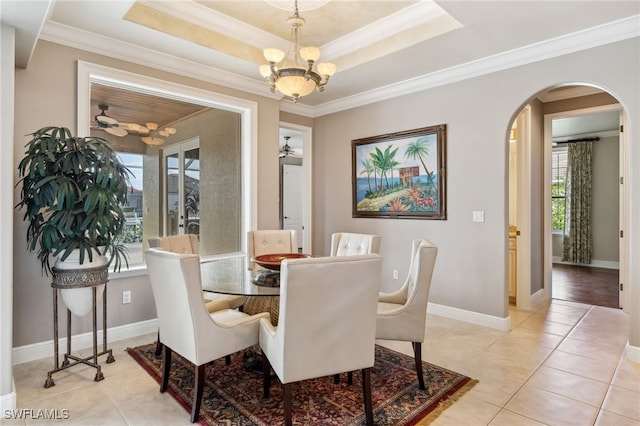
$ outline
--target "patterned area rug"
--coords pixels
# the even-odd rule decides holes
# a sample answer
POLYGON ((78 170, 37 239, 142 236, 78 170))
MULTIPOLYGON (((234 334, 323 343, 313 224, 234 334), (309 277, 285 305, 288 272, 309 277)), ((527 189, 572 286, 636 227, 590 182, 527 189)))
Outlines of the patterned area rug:
MULTIPOLYGON (((371 376, 375 425, 424 425, 430 423, 444 410, 475 385, 476 381, 455 372, 423 362, 426 390, 419 391, 413 358, 376 345, 376 361, 371 376)), ((208 364, 199 423, 203 425, 254 425, 267 426, 283 424, 283 400, 282 389, 277 378, 273 379, 269 399, 262 399, 262 372, 248 369, 243 352, 232 355, 232 365, 226 366, 223 359, 208 364)), ((339 384, 334 384, 332 376, 299 382, 293 385, 293 423, 300 425, 363 425, 365 421, 360 371, 353 373, 353 385, 348 385, 345 373, 339 384)), ((194 366, 173 352, 168 392, 186 409, 185 421, 190 413, 193 392, 194 366)), ((155 343, 127 349, 128 353, 159 383, 161 376, 161 357, 154 357, 155 343)))

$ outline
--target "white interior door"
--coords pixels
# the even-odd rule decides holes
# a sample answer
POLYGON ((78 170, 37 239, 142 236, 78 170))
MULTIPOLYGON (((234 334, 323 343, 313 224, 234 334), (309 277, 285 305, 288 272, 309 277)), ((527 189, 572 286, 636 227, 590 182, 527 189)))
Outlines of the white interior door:
POLYGON ((302 183, 304 182, 303 169, 302 165, 289 165, 285 164, 283 167, 283 229, 296 229, 298 236, 298 247, 300 250, 303 246, 302 238, 303 236, 303 224, 302 213, 303 209, 302 200, 302 183))

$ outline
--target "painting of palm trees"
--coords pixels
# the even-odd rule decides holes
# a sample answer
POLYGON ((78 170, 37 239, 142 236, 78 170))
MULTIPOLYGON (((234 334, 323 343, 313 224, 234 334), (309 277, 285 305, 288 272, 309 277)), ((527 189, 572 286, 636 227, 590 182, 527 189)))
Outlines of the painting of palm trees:
POLYGON ((446 219, 445 186, 446 174, 445 159, 446 125, 439 125, 419 129, 360 139, 352 140, 353 198, 353 217, 415 218, 426 219, 446 219))

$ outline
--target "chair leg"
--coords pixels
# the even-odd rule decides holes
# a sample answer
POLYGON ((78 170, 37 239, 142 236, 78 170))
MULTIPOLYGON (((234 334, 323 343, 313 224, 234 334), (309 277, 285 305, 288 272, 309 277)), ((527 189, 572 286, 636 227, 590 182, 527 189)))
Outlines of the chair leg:
POLYGON ((284 408, 285 426, 293 426, 292 419, 292 383, 287 383, 283 385, 284 389, 284 408))
POLYGON ((160 355, 162 351, 163 345, 160 341, 160 337, 159 332, 158 330, 157 338, 155 354, 155 356, 160 356, 160 355))
POLYGON ((363 393, 365 410, 366 422, 367 426, 371 426, 374 424, 373 419, 372 399, 371 384, 370 376, 371 368, 362 369, 362 375, 363 393))
POLYGON ((227 366, 231 364, 231 355, 226 355, 225 358, 225 363, 227 366))
POLYGON ((421 358, 421 342, 412 342, 414 351, 415 361, 417 374, 418 378, 419 388, 421 390, 426 390, 423 375, 422 363, 421 358))
MULTIPOLYGON (((348 385, 352 385, 353 383, 353 372, 349 371, 348 373, 347 371, 347 383, 348 385)), ((339 384, 340 382, 340 374, 338 373, 339 374, 334 374, 334 384, 339 384)))
POLYGON ((271 382, 270 365, 267 356, 262 351, 262 357, 263 379, 263 398, 269 398, 270 380, 271 382))
POLYGON ((206 364, 201 364, 203 365, 196 366, 195 370, 194 393, 192 406, 191 419, 191 423, 194 423, 198 420, 202 397, 203 392, 204 378, 206 371, 206 364))
POLYGON ((161 394, 165 392, 167 387, 169 378, 171 361, 172 350, 166 345, 164 349, 163 363, 163 367, 162 380, 160 390, 161 394))

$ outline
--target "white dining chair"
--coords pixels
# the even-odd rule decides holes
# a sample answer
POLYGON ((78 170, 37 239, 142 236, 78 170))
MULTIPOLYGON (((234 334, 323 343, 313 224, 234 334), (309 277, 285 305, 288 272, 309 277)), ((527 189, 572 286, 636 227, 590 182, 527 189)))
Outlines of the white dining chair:
POLYGON ((332 233, 330 256, 337 256, 352 255, 363 254, 380 253, 381 237, 377 235, 342 232, 332 233))
POLYGON ((176 352, 195 365, 194 392, 190 419, 192 423, 198 420, 203 389, 206 364, 219 358, 224 357, 257 344, 259 333, 259 321, 263 318, 268 321, 269 313, 261 313, 252 316, 234 309, 226 309, 209 313, 202 302, 200 261, 199 256, 192 254, 179 254, 151 247, 144 253, 157 312, 161 342, 164 347, 162 382, 159 392, 166 392, 169 378, 172 352, 176 352))
MULTIPOLYGON (((197 235, 191 234, 182 234, 156 238, 151 238, 148 240, 150 248, 156 248, 175 253, 184 254, 194 254, 199 255, 199 240, 197 235)), ((207 291, 202 291, 203 299, 206 307, 209 312, 226 309, 241 309, 246 300, 244 296, 229 295, 216 293, 207 291)), ((162 350, 162 345, 158 336, 155 354, 159 356, 162 350)))
POLYGON ((329 257, 283 260, 281 265, 280 298, 280 320, 276 327, 267 319, 261 320, 259 343, 263 353, 263 377, 265 398, 269 397, 270 365, 284 387, 284 413, 286 425, 292 425, 292 383, 313 378, 328 376, 347 371, 362 370, 362 377, 365 411, 368 426, 373 423, 370 374, 375 358, 375 321, 382 258, 376 254, 355 256, 329 257))
MULTIPOLYGON (((265 254, 284 253, 298 253, 298 246, 297 231, 289 229, 271 229, 269 230, 252 230, 247 232, 247 266, 249 270, 259 270, 261 267, 251 260, 256 256, 265 254)), ((257 296, 250 296, 246 298, 245 307, 246 311, 251 313, 265 311, 270 313, 272 322, 277 325, 279 316, 279 297, 257 296)))
MULTIPOLYGON (((380 253, 381 237, 377 235, 345 232, 332 233, 331 242, 330 256, 341 256, 380 253)), ((353 377, 351 370, 347 375, 348 384, 352 384, 353 377)), ((340 383, 340 374, 334 375, 334 383, 340 383)))
POLYGON ((378 302, 376 326, 376 339, 407 341, 412 343, 419 386, 420 390, 425 390, 421 357, 422 343, 425 337, 427 307, 430 289, 438 248, 428 240, 422 239, 415 239, 412 243, 410 270, 404 283, 397 291, 390 293, 380 293, 378 302))
POLYGON ((258 267, 252 260, 253 257, 264 254, 283 253, 298 253, 298 244, 297 231, 290 229, 273 229, 271 230, 252 230, 247 232, 247 262, 248 269, 254 269, 258 267))

